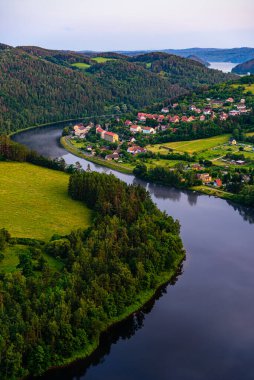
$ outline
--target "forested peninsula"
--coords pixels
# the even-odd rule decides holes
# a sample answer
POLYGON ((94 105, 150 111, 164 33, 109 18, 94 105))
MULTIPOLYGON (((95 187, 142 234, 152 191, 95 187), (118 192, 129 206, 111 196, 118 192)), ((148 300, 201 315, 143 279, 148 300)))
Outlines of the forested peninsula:
MULTIPOLYGON (((19 379, 29 375, 40 375, 50 367, 64 365, 74 360, 91 354, 98 345, 101 333, 114 323, 123 319, 138 309, 148 301, 159 287, 175 275, 185 255, 181 239, 179 222, 159 210, 152 201, 148 192, 140 186, 128 185, 111 175, 86 172, 76 169, 70 176, 67 192, 72 199, 84 202, 91 211, 93 216, 90 227, 73 231, 65 236, 55 235, 48 241, 12 237, 5 229, 0 229, 0 332, 0 376, 2 380, 19 379), (1 269, 1 263, 12 249, 20 249, 19 263, 15 271, 7 272, 1 269), (58 263, 54 268, 50 267, 45 257, 50 258, 58 263)), ((12 150, 12 159, 20 151, 19 156, 20 160, 30 153, 30 159, 41 165, 40 159, 17 145, 2 139, 1 150, 2 161, 12 150)), ((55 169, 62 170, 55 162, 55 169)), ((42 161, 43 166, 51 166, 42 161)))

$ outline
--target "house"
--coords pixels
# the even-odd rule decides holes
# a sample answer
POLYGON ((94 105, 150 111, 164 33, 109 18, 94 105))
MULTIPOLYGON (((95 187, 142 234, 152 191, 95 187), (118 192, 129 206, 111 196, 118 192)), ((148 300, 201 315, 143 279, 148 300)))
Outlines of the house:
POLYGON ((132 143, 136 141, 136 140, 133 136, 130 140, 130 143, 132 143))
POLYGON ((220 120, 223 121, 227 120, 228 118, 228 114, 224 112, 223 111, 220 115, 220 120))
POLYGON ((192 105, 188 108, 192 111, 196 111, 196 106, 194 105, 192 105))
POLYGON ((155 134, 156 132, 154 128, 150 127, 142 127, 142 133, 145 134, 155 134))
POLYGON ((205 115, 211 115, 212 111, 213 110, 209 107, 205 107, 207 108, 204 108, 203 113, 205 115))
POLYGON ((241 98, 240 103, 244 104, 245 103, 245 99, 242 99, 241 98))
POLYGON ((162 113, 169 113, 169 108, 167 107, 163 107, 161 110, 162 113))
POLYGON ((139 146, 135 146, 137 145, 130 147, 127 149, 127 152, 132 154, 135 155, 139 153, 145 153, 147 150, 146 149, 139 146))
POLYGON ((172 106, 172 108, 174 108, 178 107, 179 104, 178 103, 174 103, 172 106))
POLYGON ((213 186, 214 185, 216 187, 221 187, 222 186, 222 182, 221 179, 215 179, 214 182, 213 186))
POLYGON ((237 142, 232 136, 229 141, 229 144, 232 145, 236 145, 237 143, 237 142))
POLYGON ((116 152, 112 153, 114 154, 110 154, 105 156, 105 160, 118 160, 119 158, 119 154, 116 152))
POLYGON ((174 123, 179 123, 180 119, 178 115, 174 115, 176 116, 171 117, 170 121, 174 123))
POLYGON ((115 133, 104 131, 105 132, 101 134, 101 138, 112 143, 118 142, 119 140, 119 136, 115 133))
POLYGON ((181 118, 181 122, 187 122, 188 121, 188 117, 186 116, 182 116, 181 118))
POLYGON ((137 133, 141 132, 141 127, 137 125, 131 125, 130 128, 130 132, 133 133, 137 133))
POLYGON ((201 115, 199 119, 201 120, 199 121, 205 121, 206 119, 207 118, 203 115, 201 115))
POLYGON ((245 104, 241 104, 241 103, 237 105, 237 108, 239 111, 246 110, 246 105, 245 104))
POLYGON ((233 103, 234 101, 235 100, 231 97, 228 98, 228 100, 227 98, 225 102, 228 103, 233 103))
POLYGON ((190 116, 187 120, 187 122, 190 122, 195 121, 196 118, 194 116, 190 116))
POLYGON ((162 123, 164 121, 165 117, 164 115, 159 115, 158 120, 157 118, 158 123, 162 123))
POLYGON ((133 124, 130 120, 126 120, 124 124, 126 125, 124 126, 131 126, 133 124))
POLYGON ((96 134, 102 134, 104 131, 99 124, 97 127, 96 125, 96 134))
POLYGON ((195 170, 199 171, 203 169, 203 167, 199 164, 193 164, 192 167, 193 170, 195 170))
POLYGON ((198 175, 197 173, 197 178, 201 180, 203 184, 204 183, 210 183, 212 180, 212 178, 209 173, 199 173, 198 175))
POLYGON ((200 114, 202 112, 201 109, 197 108, 194 110, 195 113, 200 114))
POLYGON ((238 110, 231 110, 230 112, 229 110, 229 115, 232 116, 236 116, 240 114, 240 111, 238 110))
POLYGON ((144 122, 146 121, 146 117, 144 113, 138 113, 138 117, 137 117, 139 121, 144 122))

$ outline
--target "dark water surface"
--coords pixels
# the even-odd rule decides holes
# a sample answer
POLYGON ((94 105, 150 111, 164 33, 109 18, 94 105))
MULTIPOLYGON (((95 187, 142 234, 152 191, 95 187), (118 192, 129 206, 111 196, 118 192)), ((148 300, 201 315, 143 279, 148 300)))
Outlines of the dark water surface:
MULTIPOLYGON (((157 299, 152 301, 139 313, 116 326, 103 336, 101 346, 89 360, 82 360, 66 368, 47 372, 41 379, 46 380, 60 379, 67 380, 83 379, 87 380, 116 379, 129 380, 254 380, 254 212, 246 208, 216 198, 145 183, 137 180, 132 176, 119 173, 113 173, 128 183, 138 182, 145 186, 160 209, 179 219, 182 227, 181 234, 187 253, 187 259, 175 284, 170 284, 158 292, 157 299)), ((63 156, 68 164, 78 161, 86 168, 87 162, 70 154, 60 147, 58 142, 61 131, 58 127, 48 127, 25 132, 13 137, 18 141, 52 157, 63 156)), ((92 170, 107 172, 113 171, 90 163, 92 170)))

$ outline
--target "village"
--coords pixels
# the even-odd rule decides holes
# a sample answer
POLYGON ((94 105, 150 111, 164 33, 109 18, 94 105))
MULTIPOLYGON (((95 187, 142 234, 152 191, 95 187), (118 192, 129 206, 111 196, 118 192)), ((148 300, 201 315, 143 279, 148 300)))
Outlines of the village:
POLYGON ((250 114, 253 109, 242 95, 239 99, 228 97, 222 100, 209 98, 201 101, 186 103, 181 101, 160 108, 160 112, 140 112, 129 114, 127 118, 116 116, 110 120, 89 123, 86 125, 80 122, 71 128, 67 137, 68 143, 88 160, 95 160, 99 163, 117 170, 132 173, 137 165, 144 164, 149 170, 156 167, 160 167, 171 172, 180 172, 182 177, 181 181, 184 183, 190 172, 195 186, 204 185, 208 188, 226 189, 227 185, 230 181, 232 170, 239 174, 241 183, 247 183, 251 180, 247 172, 254 168, 254 144, 241 142, 242 136, 227 133, 223 133, 223 124, 250 114), (202 127, 202 123, 208 128, 221 128, 221 135, 187 141, 172 139, 165 143, 160 143, 160 136, 174 136, 182 130, 186 130, 184 126, 191 126, 192 131, 202 127))

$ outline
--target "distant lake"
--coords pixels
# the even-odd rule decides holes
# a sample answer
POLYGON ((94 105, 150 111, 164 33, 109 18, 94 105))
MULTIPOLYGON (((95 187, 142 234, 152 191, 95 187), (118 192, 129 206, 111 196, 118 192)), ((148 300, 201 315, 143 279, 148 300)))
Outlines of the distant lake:
POLYGON ((231 70, 239 63, 225 62, 209 62, 210 64, 209 68, 214 69, 216 69, 224 72, 227 73, 231 72, 231 70))

